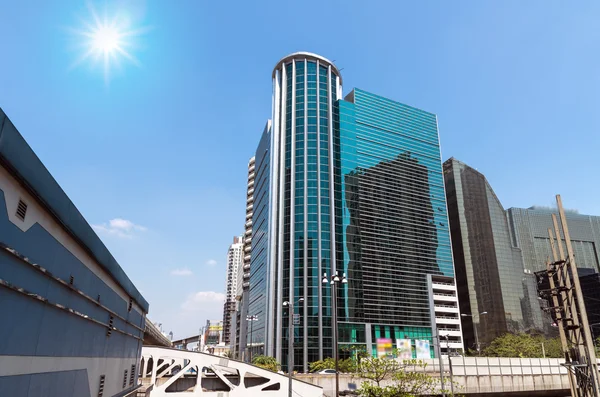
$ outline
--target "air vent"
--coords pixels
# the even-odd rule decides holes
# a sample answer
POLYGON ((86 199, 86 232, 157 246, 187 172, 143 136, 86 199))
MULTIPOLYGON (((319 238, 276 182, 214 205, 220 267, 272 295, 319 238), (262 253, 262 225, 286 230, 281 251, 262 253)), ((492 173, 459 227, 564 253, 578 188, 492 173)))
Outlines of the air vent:
POLYGON ((72 285, 74 284, 74 277, 72 274, 70 277, 69 284, 72 285))
POLYGON ((20 220, 24 221, 27 211, 27 204, 21 200, 19 200, 18 206, 17 208, 16 215, 20 220))
POLYGON ((128 371, 126 370, 124 370, 123 387, 122 385, 123 390, 127 385, 127 377, 128 371))
POLYGON ((103 396, 105 380, 105 375, 101 375, 100 378, 100 382, 99 386, 98 397, 102 397, 103 396))
POLYGON ((129 299, 128 311, 129 313, 132 309, 132 307, 133 301, 131 297, 129 299))
POLYGON ((135 377, 135 371, 136 365, 134 364, 135 365, 131 365, 131 371, 130 375, 129 384, 131 387, 134 383, 135 377))
POLYGON ((108 327, 107 336, 110 336, 112 333, 114 317, 111 314, 109 321, 108 327))

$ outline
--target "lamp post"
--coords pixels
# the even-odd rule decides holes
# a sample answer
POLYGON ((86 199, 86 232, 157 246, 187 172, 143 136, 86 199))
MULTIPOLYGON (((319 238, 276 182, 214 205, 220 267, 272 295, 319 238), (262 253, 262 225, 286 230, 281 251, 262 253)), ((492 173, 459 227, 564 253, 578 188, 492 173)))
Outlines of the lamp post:
MULTIPOLYGON (((283 304, 284 307, 288 307, 289 311, 288 322, 289 331, 288 329, 288 377, 289 381, 288 390, 288 396, 292 397, 292 377, 294 365, 294 349, 293 351, 294 332, 293 323, 294 305, 291 301, 284 301, 283 304)), ((302 303, 305 299, 300 297, 296 303, 302 303)))
MULTIPOLYGON (((451 358, 449 344, 449 336, 447 335, 443 335, 440 337, 446 340, 447 350, 447 352, 449 363, 450 385, 450 391, 452 396, 454 396, 453 374, 451 358)), ((438 341, 439 344, 442 341, 438 341)))
MULTIPOLYGON (((246 317, 246 321, 250 322, 250 345, 254 342, 253 341, 253 322, 259 319, 256 315, 247 315, 246 317)), ((252 363, 252 347, 250 346, 249 351, 249 362, 252 363)), ((247 346, 248 348, 248 343, 247 346)))
POLYGON ((335 397, 339 397, 339 372, 338 363, 339 359, 338 342, 337 310, 337 284, 347 284, 346 274, 342 272, 342 278, 339 274, 340 272, 336 271, 333 275, 330 282, 325 272, 323 275, 322 284, 329 284, 332 289, 332 317, 333 343, 335 366, 336 385, 335 386, 335 397))
MULTIPOLYGON (((480 346, 478 338, 477 326, 474 323, 473 326, 474 330, 476 345, 476 349, 478 353, 479 356, 480 354, 480 346)), ((461 314, 462 317, 475 317, 471 314, 463 314, 465 313, 461 314)), ((479 316, 488 314, 487 310, 478 314, 481 315, 479 316)))
POLYGON ((444 372, 443 368, 443 364, 441 352, 441 340, 439 332, 439 329, 437 329, 436 332, 437 346, 439 362, 440 378, 440 390, 442 397, 446 397, 444 389, 444 383, 443 372, 444 372))

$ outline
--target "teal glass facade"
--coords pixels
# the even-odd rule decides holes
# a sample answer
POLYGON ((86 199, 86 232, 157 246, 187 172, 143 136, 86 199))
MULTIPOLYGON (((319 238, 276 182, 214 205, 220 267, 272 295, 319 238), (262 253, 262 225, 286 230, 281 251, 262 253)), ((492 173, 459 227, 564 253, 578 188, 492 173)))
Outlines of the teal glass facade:
POLYGON ((372 350, 378 338, 405 339, 403 338, 431 340, 431 317, 426 273, 454 277, 445 194, 437 127, 437 119, 434 115, 355 88, 343 101, 337 103, 336 126, 339 138, 338 168, 339 183, 336 187, 339 231, 337 231, 340 251, 338 267, 346 271, 348 282, 338 300, 338 319, 348 322, 370 324, 372 350))
POLYGON ((253 230, 250 304, 252 313, 264 313, 265 320, 254 325, 263 326, 254 343, 265 347, 264 353, 276 357, 287 371, 290 311, 282 302, 290 301, 301 322, 294 325, 294 370, 306 371, 310 362, 333 356, 331 285, 321 283, 322 275, 338 271, 347 273, 348 283, 337 287, 339 345, 361 344, 373 350, 378 337, 389 334, 392 340, 406 338, 432 340, 427 273, 454 277, 436 119, 435 115, 357 89, 342 100, 342 79, 335 65, 318 55, 307 53, 296 53, 282 59, 273 70, 273 113, 272 132, 269 136, 269 159, 268 200, 260 203, 260 152, 256 154, 256 186, 253 225, 258 225, 263 205, 268 211, 267 243, 263 250, 257 239, 260 228, 253 230), (265 254, 262 268, 258 258, 265 254))

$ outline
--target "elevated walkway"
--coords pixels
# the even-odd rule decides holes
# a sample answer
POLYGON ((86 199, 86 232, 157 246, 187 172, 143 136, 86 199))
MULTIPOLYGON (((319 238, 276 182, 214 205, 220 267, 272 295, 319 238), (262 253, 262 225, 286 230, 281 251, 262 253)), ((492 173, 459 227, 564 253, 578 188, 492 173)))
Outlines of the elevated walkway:
MULTIPOLYGON (((150 346, 143 346, 142 351, 142 356, 140 364, 140 377, 144 391, 139 392, 138 396, 153 397, 201 396, 243 397, 268 396, 280 397, 288 394, 288 377, 284 375, 270 371, 242 362, 209 354, 169 348, 150 346)), ((294 378, 292 386, 293 395, 297 397, 321 397, 324 391, 321 387, 294 378)))

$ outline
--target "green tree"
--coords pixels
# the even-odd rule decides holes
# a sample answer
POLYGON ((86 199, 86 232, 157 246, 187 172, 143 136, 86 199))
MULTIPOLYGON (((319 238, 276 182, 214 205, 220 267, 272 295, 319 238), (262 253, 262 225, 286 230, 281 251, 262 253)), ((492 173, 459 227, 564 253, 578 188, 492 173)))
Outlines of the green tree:
MULTIPOLYGON (((317 372, 326 369, 335 369, 335 360, 332 358, 325 358, 324 360, 320 360, 309 364, 309 368, 310 372, 317 372)), ((344 373, 354 373, 356 368, 355 361, 351 358, 340 360, 338 362, 338 368, 339 372, 344 373)))
POLYGON ((375 382, 377 386, 380 386, 380 382, 385 379, 391 377, 391 375, 399 371, 400 367, 399 363, 395 360, 384 357, 381 358, 377 357, 370 357, 363 359, 357 368, 356 375, 361 378, 370 380, 375 382))
POLYGON ((564 356, 561 343, 559 338, 547 338, 541 335, 517 334, 508 333, 494 339, 489 345, 482 350, 482 355, 490 357, 508 357, 531 358, 539 358, 544 356, 544 351, 547 358, 559 358, 564 356))
POLYGON ((275 372, 279 371, 279 370, 281 366, 280 365, 274 357, 272 357, 261 355, 260 355, 253 357, 252 362, 252 364, 253 364, 262 368, 275 372))
MULTIPOLYGON (((370 381, 363 382, 358 391, 362 397, 410 397, 436 394, 439 390, 439 379, 432 376, 424 371, 426 365, 423 361, 417 360, 407 360, 400 364, 395 361, 397 365, 389 375, 391 380, 391 384, 382 388, 379 383, 368 382, 370 381), (418 371, 413 371, 418 368, 418 371)), ((449 390, 444 390, 445 395, 450 395, 449 390)), ((377 365, 382 365, 380 361, 377 365)), ((455 385, 455 388, 459 386, 455 385)))

